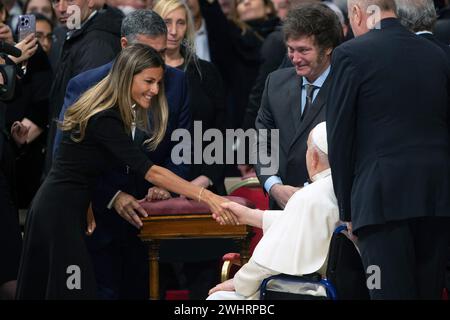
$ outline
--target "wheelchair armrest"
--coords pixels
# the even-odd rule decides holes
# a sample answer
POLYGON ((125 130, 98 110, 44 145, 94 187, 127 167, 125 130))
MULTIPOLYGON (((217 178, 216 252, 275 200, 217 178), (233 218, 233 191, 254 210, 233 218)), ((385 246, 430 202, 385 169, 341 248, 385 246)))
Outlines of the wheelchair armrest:
MULTIPOLYGON (((289 275, 285 274, 280 274, 271 276, 263 280, 260 287, 260 300, 265 300, 267 292, 267 287, 270 281, 275 280, 280 280, 293 282, 304 283, 320 283, 328 287, 328 282, 324 279, 322 277, 319 273, 311 273, 313 274, 308 274, 300 276, 289 275)), ((332 290, 334 294, 334 289, 332 289, 332 290)))

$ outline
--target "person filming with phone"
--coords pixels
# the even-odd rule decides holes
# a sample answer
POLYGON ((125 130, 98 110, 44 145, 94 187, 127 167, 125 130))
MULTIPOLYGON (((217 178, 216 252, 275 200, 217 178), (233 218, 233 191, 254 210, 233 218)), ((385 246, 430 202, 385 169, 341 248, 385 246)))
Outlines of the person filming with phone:
POLYGON ((43 160, 42 149, 45 143, 45 139, 43 134, 47 124, 48 114, 48 95, 52 78, 51 69, 45 53, 39 45, 35 35, 35 20, 26 15, 19 17, 19 23, 17 33, 12 32, 7 23, 9 14, 0 2, 0 70, 14 70, 5 78, 3 71, 0 77, 0 131, 0 209, 0 255, 5 263, 0 266, 0 299, 14 299, 19 260, 22 244, 18 214, 18 209, 27 208, 31 199, 38 188, 43 160), (15 44, 14 33, 17 37, 15 44))

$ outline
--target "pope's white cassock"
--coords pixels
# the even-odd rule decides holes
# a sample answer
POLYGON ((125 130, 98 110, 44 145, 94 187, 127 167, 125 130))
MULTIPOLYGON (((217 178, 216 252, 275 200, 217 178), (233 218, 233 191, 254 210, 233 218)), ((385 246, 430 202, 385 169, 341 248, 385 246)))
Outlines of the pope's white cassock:
MULTIPOLYGON (((211 295, 208 299, 230 299, 234 300, 245 299, 259 299, 259 288, 263 279, 278 274, 302 275, 317 272, 325 274, 329 246, 334 229, 339 225, 339 215, 336 197, 334 193, 330 168, 319 173, 312 178, 313 182, 295 193, 288 202, 284 210, 268 210, 263 213, 263 227, 264 235, 258 244, 249 262, 243 266, 235 276, 234 281, 236 292, 220 291, 211 295)), ((301 288, 302 293, 325 296, 325 291, 322 287, 307 285, 301 288)))

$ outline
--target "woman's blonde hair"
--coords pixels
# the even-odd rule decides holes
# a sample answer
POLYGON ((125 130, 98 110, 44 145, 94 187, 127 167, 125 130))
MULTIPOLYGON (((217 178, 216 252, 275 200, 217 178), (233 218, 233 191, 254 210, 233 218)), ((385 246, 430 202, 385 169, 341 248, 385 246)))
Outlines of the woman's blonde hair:
POLYGON ((186 33, 183 40, 182 45, 182 53, 185 59, 185 70, 189 64, 192 60, 196 65, 197 63, 195 48, 195 28, 191 12, 185 1, 181 0, 159 0, 153 8, 153 10, 161 16, 165 20, 168 14, 177 9, 182 8, 185 10, 186 16, 186 22, 187 26, 186 33))
POLYGON ((161 56, 155 50, 148 46, 141 44, 132 44, 123 49, 116 59, 108 75, 96 85, 84 93, 65 113, 64 120, 60 125, 61 129, 64 131, 72 130, 71 137, 73 141, 80 142, 84 138, 87 125, 90 118, 96 114, 113 107, 118 107, 124 124, 124 128, 127 133, 131 133, 131 128, 134 121, 136 127, 148 133, 150 138, 144 142, 150 150, 154 150, 164 137, 167 125, 168 117, 168 109, 163 80, 160 84, 158 95, 151 100, 150 115, 151 122, 149 125, 149 115, 145 109, 136 106, 136 116, 135 120, 132 110, 132 105, 135 104, 131 96, 132 85, 134 76, 139 73, 148 68, 165 68, 164 62, 161 56))

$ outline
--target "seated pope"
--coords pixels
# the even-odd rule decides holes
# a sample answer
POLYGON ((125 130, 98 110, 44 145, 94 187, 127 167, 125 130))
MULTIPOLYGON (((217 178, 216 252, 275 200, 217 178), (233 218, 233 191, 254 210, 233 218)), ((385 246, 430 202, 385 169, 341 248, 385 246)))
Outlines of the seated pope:
MULTIPOLYGON (((240 223, 262 228, 264 235, 256 247, 250 260, 236 274, 234 278, 219 284, 210 290, 208 300, 234 300, 259 299, 259 288, 263 279, 278 274, 303 275, 317 272, 324 275, 326 270, 328 251, 334 229, 340 224, 337 200, 334 193, 328 158, 326 123, 322 122, 311 131, 308 138, 306 158, 308 174, 312 182, 299 190, 290 198, 284 210, 265 210, 251 209, 232 202, 226 203, 222 205, 232 211, 240 223)), ((304 293, 312 295, 325 295, 325 290, 317 286, 304 288, 304 293)))

